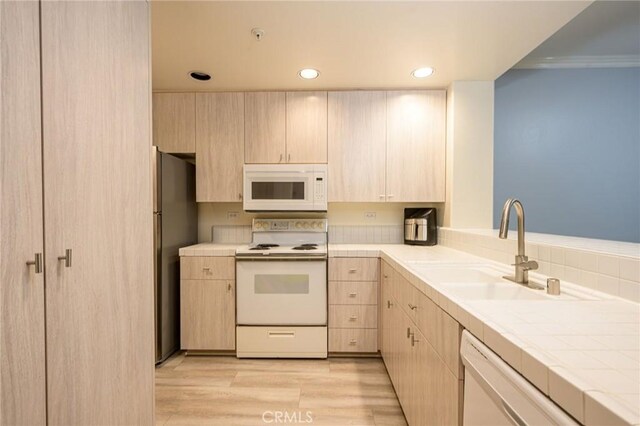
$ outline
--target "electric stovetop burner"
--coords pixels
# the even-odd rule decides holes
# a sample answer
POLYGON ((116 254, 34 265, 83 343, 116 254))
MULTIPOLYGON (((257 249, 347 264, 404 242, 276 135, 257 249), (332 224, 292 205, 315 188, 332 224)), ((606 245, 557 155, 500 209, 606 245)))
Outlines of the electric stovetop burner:
POLYGON ((291 248, 294 250, 316 250, 317 248, 317 244, 307 243, 309 244, 304 244, 291 248))
POLYGON ((255 246, 250 248, 250 250, 268 250, 273 247, 279 247, 279 245, 277 244, 259 244, 255 246))

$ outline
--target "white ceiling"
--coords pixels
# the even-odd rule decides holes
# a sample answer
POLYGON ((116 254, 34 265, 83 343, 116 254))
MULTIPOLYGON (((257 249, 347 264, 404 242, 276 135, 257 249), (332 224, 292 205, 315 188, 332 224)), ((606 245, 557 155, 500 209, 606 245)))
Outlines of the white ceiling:
POLYGON ((631 56, 640 57, 640 1, 596 1, 556 33, 529 54, 525 59, 529 61, 546 58, 589 57, 604 56, 631 56))
POLYGON ((152 38, 153 88, 157 91, 215 91, 232 90, 445 87, 453 80, 493 80, 516 63, 591 3, 587 1, 427 1, 418 2, 369 1, 263 1, 253 2, 153 1, 152 6, 152 38), (422 66, 435 67, 435 75, 418 81, 409 75, 412 70, 422 66), (298 70, 305 67, 318 68, 322 74, 316 80, 304 81, 297 76, 298 70), (186 75, 192 70, 206 71, 214 76, 209 82, 195 82, 186 75), (265 38, 258 42, 249 34, 255 26, 265 30, 265 38))

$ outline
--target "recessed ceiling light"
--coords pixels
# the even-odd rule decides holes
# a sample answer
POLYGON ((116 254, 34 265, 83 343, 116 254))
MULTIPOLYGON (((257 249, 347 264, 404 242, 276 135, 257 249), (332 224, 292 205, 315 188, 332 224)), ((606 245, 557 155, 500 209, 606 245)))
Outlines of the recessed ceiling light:
POLYGON ((190 73, 189 71, 189 76, 193 79, 199 81, 207 81, 211 79, 211 75, 205 72, 199 71, 191 71, 190 73))
POLYGON ((317 78, 320 74, 318 70, 309 68, 307 68, 299 71, 299 76, 304 79, 313 79, 317 78))
POLYGON ((416 78, 424 78, 429 76, 433 74, 434 73, 434 69, 430 67, 424 67, 416 69, 412 72, 412 76, 416 78))

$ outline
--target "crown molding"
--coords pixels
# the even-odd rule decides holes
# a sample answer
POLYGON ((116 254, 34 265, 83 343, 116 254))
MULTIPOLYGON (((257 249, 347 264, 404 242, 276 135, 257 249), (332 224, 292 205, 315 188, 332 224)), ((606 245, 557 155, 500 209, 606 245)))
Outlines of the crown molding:
POLYGON ((579 68, 621 68, 640 67, 640 56, 636 55, 602 55, 598 56, 565 56, 537 58, 525 58, 513 67, 515 69, 556 69, 579 68))

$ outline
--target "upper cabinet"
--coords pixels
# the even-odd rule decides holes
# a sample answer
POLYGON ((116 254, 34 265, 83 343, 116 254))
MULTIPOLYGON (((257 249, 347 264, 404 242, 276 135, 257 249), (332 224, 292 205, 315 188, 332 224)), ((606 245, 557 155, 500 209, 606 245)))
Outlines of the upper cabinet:
POLYGON ((327 92, 257 92, 245 94, 245 163, 271 164, 286 163, 327 163, 327 92))
POLYGON ((196 147, 196 198, 198 202, 237 202, 242 200, 242 175, 244 152, 244 93, 197 93, 196 98, 196 132, 197 136, 196 147))
POLYGON ((161 152, 172 153, 195 153, 196 149, 196 132, 195 93, 155 93, 153 96, 153 143, 161 152))
POLYGON ((245 96, 245 120, 244 127, 245 159, 245 163, 286 163, 285 131, 285 92, 247 92, 245 96))
POLYGON ((386 201, 401 202, 417 202, 421 201, 440 202, 445 201, 445 128, 446 92, 442 90, 429 90, 427 91, 396 91, 387 93, 387 130, 386 153, 386 201))
POLYGON ((327 92, 286 92, 286 157, 288 163, 327 163, 327 92))
POLYGON ((329 202, 372 202, 385 201, 386 97, 386 92, 368 91, 357 91, 353 92, 330 92, 328 96, 328 158, 329 202))

